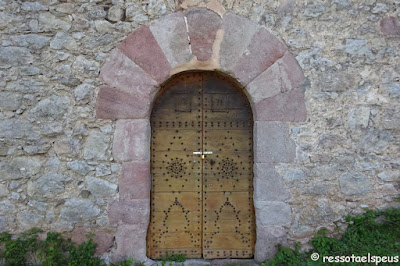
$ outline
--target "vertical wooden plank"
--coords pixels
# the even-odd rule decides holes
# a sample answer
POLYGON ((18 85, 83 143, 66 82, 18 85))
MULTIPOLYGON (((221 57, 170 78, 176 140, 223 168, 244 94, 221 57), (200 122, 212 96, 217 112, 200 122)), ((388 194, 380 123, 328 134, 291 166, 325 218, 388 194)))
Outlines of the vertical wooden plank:
POLYGON ((200 258, 202 254, 202 163, 200 155, 193 155, 193 151, 201 151, 202 147, 201 130, 201 97, 202 89, 201 85, 202 75, 198 73, 187 73, 176 78, 164 86, 164 91, 156 101, 151 117, 152 134, 151 151, 152 186, 151 191, 151 214, 147 242, 147 256, 151 258, 156 259, 167 254, 184 254, 189 258, 200 258))
POLYGON ((240 90, 233 84, 214 73, 204 74, 203 85, 203 123, 204 151, 213 153, 206 156, 203 165, 203 257, 208 259, 219 258, 249 258, 254 255, 255 233, 255 227, 253 201, 253 151, 252 130, 253 126, 251 109, 247 100, 240 90))

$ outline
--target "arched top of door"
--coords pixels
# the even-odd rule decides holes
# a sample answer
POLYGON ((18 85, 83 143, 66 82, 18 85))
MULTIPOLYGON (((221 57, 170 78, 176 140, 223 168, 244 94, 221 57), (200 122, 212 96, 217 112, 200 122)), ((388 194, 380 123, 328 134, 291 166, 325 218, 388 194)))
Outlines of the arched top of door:
POLYGON ((263 27, 242 16, 228 12, 222 16, 205 8, 190 8, 185 11, 168 14, 154 21, 148 26, 141 26, 133 32, 111 52, 101 70, 100 76, 105 85, 101 86, 97 99, 96 110, 97 117, 103 119, 149 119, 153 102, 158 91, 164 82, 177 73, 193 70, 201 70, 218 71, 227 75, 238 81, 246 94, 252 106, 255 121, 305 121, 306 113, 303 84, 304 80, 303 72, 295 58, 288 50, 285 44, 263 27))

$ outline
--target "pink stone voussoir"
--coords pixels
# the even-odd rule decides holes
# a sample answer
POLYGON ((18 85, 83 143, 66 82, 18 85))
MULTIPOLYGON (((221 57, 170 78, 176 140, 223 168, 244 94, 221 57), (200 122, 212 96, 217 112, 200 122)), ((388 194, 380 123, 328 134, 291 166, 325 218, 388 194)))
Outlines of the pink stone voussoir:
POLYGON ((100 76, 104 82, 112 87, 115 87, 119 89, 128 93, 140 96, 144 98, 148 98, 153 95, 156 89, 157 83, 151 76, 146 73, 137 65, 130 59, 122 53, 119 49, 116 49, 111 52, 109 57, 104 65, 101 70, 100 76))
POLYGON ((139 66, 147 73, 151 75, 159 84, 166 80, 169 75, 171 67, 168 61, 149 28, 146 26, 141 26, 127 37, 118 47, 122 52, 139 66))
POLYGON ((192 50, 195 55, 199 61, 206 61, 211 58, 213 51, 213 45, 216 38, 216 34, 218 30, 222 27, 222 21, 218 14, 212 11, 206 9, 200 8, 193 9, 188 9, 185 13, 188 23, 189 34, 192 50))
POLYGON ((306 121, 307 115, 304 97, 303 89, 297 88, 285 93, 281 93, 273 97, 265 99, 256 104, 255 109, 255 116, 257 121, 279 121, 298 122, 302 122, 306 121))
POLYGON ((125 92, 113 87, 105 86, 100 86, 100 88, 97 99, 96 108, 96 117, 102 119, 109 119, 113 120, 118 119, 132 119, 145 118, 149 116, 150 108, 150 99, 147 97, 142 97, 125 92))
POLYGON ((150 188, 151 184, 150 169, 150 162, 125 162, 122 166, 121 176, 118 181, 119 187, 119 191, 120 199, 124 200, 137 199, 148 199, 150 196, 150 188))
POLYGON ((284 55, 287 49, 286 45, 281 42, 266 29, 261 27, 255 34, 252 39, 246 51, 239 60, 233 71, 234 76, 245 86, 272 65, 276 61, 284 55))

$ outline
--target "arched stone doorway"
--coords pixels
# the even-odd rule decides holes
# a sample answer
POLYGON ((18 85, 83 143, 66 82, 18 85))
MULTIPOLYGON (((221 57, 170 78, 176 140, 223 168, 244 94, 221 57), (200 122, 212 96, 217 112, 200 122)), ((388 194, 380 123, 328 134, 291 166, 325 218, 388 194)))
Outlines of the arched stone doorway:
POLYGON ((303 87, 304 75, 295 58, 288 50, 285 44, 280 41, 265 28, 240 15, 229 13, 221 15, 204 8, 191 8, 183 12, 178 12, 164 16, 147 26, 141 26, 132 33, 111 53, 102 68, 100 75, 105 84, 101 86, 97 97, 96 118, 116 120, 113 144, 113 159, 122 164, 121 175, 118 182, 120 199, 109 204, 108 216, 110 224, 116 227, 116 256, 133 258, 140 261, 146 260, 146 239, 149 222, 151 177, 150 172, 150 144, 151 138, 150 115, 154 99, 164 82, 174 75, 186 71, 201 70, 218 71, 232 77, 242 85, 252 107, 254 126, 253 132, 254 146, 254 204, 256 220, 256 241, 254 256, 257 261, 262 261, 274 254, 276 243, 285 243, 289 226, 292 222, 291 207, 289 203, 290 197, 279 174, 275 170, 275 164, 293 162, 296 157, 296 147, 290 136, 288 123, 293 122, 306 121, 306 112, 303 87))
POLYGON ((161 93, 155 102, 151 116, 151 176, 152 180, 150 222, 147 240, 147 255, 151 258, 163 257, 167 254, 184 254, 189 258, 249 258, 254 256, 255 232, 255 224, 253 204, 253 118, 250 104, 241 89, 230 79, 215 72, 206 72, 186 72, 175 76, 162 87, 161 93))

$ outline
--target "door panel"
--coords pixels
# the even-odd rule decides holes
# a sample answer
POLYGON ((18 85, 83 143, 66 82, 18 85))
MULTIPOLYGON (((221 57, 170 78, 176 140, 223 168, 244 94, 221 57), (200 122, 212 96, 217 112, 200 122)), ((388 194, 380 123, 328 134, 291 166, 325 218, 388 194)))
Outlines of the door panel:
POLYGON ((152 132, 152 170, 151 219, 148 235, 148 257, 157 258, 168 253, 184 253, 189 258, 248 258, 253 256, 255 237, 253 198, 253 151, 252 114, 248 101, 236 84, 218 74, 211 72, 185 73, 164 86, 165 90, 156 102, 151 118, 152 132), (192 152, 205 152, 204 158, 192 152))

